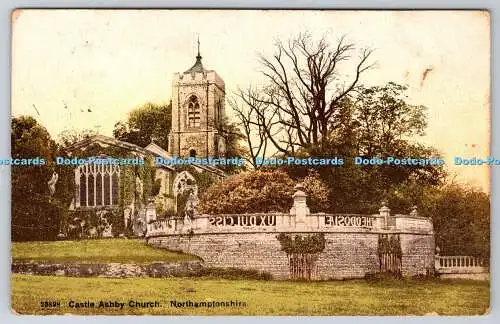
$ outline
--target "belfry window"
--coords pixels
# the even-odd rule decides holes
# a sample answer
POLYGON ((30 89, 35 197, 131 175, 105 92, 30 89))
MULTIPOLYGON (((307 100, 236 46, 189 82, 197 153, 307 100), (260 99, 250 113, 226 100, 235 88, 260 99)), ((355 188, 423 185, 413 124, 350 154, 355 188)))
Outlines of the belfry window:
POLYGON ((193 95, 189 98, 188 105, 188 110, 187 114, 188 120, 188 127, 192 127, 195 128, 200 127, 200 118, 201 114, 200 113, 200 105, 197 97, 193 95))
POLYGON ((76 191, 76 207, 93 207, 116 206, 119 204, 119 181, 120 171, 119 166, 115 165, 95 164, 86 164, 80 166, 75 169, 75 178, 78 183, 79 190, 76 191))

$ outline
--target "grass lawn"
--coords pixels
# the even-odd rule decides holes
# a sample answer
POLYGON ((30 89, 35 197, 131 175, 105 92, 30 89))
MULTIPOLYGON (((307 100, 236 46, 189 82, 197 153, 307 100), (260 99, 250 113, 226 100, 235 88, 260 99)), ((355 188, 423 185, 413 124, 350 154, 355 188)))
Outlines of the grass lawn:
POLYGON ((141 264, 155 262, 171 262, 191 260, 197 260, 195 256, 150 247, 143 241, 132 239, 101 239, 97 240, 65 241, 43 242, 12 242, 12 252, 13 263, 27 262, 46 263, 129 263, 141 264))
POLYGON ((489 307, 489 282, 458 280, 404 280, 366 281, 362 280, 317 282, 263 281, 171 278, 167 279, 145 278, 112 279, 104 278, 79 278, 48 276, 33 276, 12 274, 12 308, 19 314, 111 314, 116 315, 129 314, 186 315, 411 315, 422 315, 435 312, 441 315, 471 315, 484 314, 489 307), (233 300, 247 303, 247 307, 177 308, 171 306, 170 300, 200 302, 233 300), (91 301, 97 304, 102 300, 123 302, 127 305, 121 310, 117 308, 68 308, 69 301, 91 301), (161 306, 152 308, 134 308, 128 306, 129 300, 159 302, 161 306), (53 309, 41 309, 40 301, 59 301, 62 307, 53 309))

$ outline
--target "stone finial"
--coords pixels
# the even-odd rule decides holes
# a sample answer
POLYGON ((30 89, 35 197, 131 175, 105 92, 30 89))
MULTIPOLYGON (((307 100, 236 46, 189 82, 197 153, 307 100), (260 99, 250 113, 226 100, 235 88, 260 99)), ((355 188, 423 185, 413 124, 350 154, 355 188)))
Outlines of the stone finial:
POLYGON ((412 206, 410 214, 410 216, 418 216, 418 209, 417 211, 418 207, 415 205, 413 206, 412 206))
POLYGON ((296 192, 297 191, 304 191, 305 187, 304 187, 303 183, 300 182, 296 184, 294 188, 296 192))
POLYGON ((306 217, 310 212, 307 206, 307 198, 306 200, 307 194, 303 191, 305 186, 301 183, 299 183, 293 188, 296 190, 293 196, 294 204, 290 210, 290 214, 294 214, 296 216, 295 220, 296 224, 296 227, 300 227, 305 225, 306 221, 306 217))
POLYGON ((440 251, 439 245, 438 247, 436 244, 436 250, 435 248, 436 252, 436 255, 439 255, 440 251))
POLYGON ((390 224, 389 223, 390 212, 390 208, 387 207, 387 201, 383 200, 381 204, 382 204, 381 209, 380 207, 379 212, 380 216, 383 218, 383 223, 385 228, 388 228, 390 224))
POLYGON ((383 200, 381 203, 382 206, 381 207, 379 210, 379 212, 389 212, 390 210, 388 206, 387 206, 388 204, 386 200, 383 200))
POLYGON ((305 204, 307 195, 304 191, 304 185, 301 183, 297 183, 294 188, 295 190, 295 192, 292 197, 293 197, 295 202, 299 201, 303 201, 305 204))

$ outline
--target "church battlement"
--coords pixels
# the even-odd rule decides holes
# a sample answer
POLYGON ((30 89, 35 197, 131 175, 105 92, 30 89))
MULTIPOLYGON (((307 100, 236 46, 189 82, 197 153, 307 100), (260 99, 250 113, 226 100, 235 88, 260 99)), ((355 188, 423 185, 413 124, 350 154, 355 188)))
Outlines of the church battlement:
POLYGON ((200 72, 180 73, 178 72, 173 74, 173 84, 178 83, 183 84, 190 83, 188 84, 199 83, 205 83, 207 82, 214 83, 221 89, 225 92, 225 84, 222 78, 213 70, 208 70, 200 72))

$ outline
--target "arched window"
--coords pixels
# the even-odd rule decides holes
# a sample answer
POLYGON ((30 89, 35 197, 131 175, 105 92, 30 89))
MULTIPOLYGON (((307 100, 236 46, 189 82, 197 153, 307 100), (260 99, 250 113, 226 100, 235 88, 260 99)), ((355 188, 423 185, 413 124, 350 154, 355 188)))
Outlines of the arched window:
POLYGON ((189 156, 192 157, 196 157, 196 150, 192 149, 189 151, 189 156))
POLYGON ((200 105, 197 97, 193 95, 189 98, 188 105, 188 127, 192 127, 195 128, 200 127, 200 115, 201 117, 200 110, 200 105))
POLYGON ((75 169, 77 175, 79 190, 77 193, 77 200, 76 198, 77 207, 89 207, 112 206, 119 206, 119 178, 120 170, 118 165, 98 165, 86 164, 80 166, 75 169))

